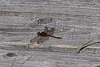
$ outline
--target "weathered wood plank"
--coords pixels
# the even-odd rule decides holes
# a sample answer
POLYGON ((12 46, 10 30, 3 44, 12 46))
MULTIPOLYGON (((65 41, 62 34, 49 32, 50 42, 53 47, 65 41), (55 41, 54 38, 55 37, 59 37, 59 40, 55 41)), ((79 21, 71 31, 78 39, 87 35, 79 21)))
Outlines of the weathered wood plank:
MULTIPOLYGON (((79 67, 88 67, 86 66, 91 67, 95 67, 100 66, 99 61, 100 63, 100 60, 99 55, 94 55, 90 54, 92 55, 88 55, 78 54, 80 55, 75 54, 71 54, 67 53, 66 55, 66 53, 52 52, 43 52, 29 51, 21 51, 23 52, 19 52, 21 53, 17 56, 16 61, 14 65, 14 67, 19 67, 25 60, 26 62, 21 66, 24 67, 48 67, 46 66, 51 67, 63 67, 61 66, 66 67, 74 67, 72 66, 79 67), (26 60, 30 57, 31 57, 27 62, 26 60)), ((17 54, 17 51, 2 50, 0 50, 0 66, 4 67, 9 66, 7 67, 12 67, 10 66, 13 61, 15 57, 9 57, 5 55, 9 53, 13 53, 17 54)))
MULTIPOLYGON (((42 45, 47 46, 45 45, 50 46, 55 45, 53 46, 59 45, 63 45, 67 47, 70 45, 71 46, 77 48, 77 47, 82 45, 86 42, 90 40, 90 39, 98 36, 99 38, 100 22, 99 24, 100 19, 99 12, 99 7, 95 5, 99 2, 93 0, 92 2, 90 1, 83 1, 85 2, 78 0, 71 3, 70 1, 60 2, 62 3, 55 1, 49 1, 51 2, 46 1, 46 3, 52 3, 50 4, 45 4, 44 1, 41 3, 39 1, 35 1, 33 0, 33 2, 29 1, 28 2, 26 1, 20 0, 22 1, 9 1, 9 0, 5 3, 4 3, 1 1, 0 0, 1 5, 6 5, 5 7, 3 6, 0 12, 0 41, 2 45, 2 42, 10 42, 8 43, 17 42, 26 42, 28 43, 23 45, 25 45, 29 44, 30 39, 31 39, 36 36, 36 32, 41 31, 43 31, 44 27, 45 26, 54 27, 56 30, 54 35, 63 37, 62 38, 62 40, 55 39, 51 38, 47 41, 42 44, 42 45), (35 7, 41 10, 40 7, 37 3, 41 4, 42 6, 46 6, 43 8, 47 9, 47 6, 51 8, 55 11, 54 7, 55 8, 58 8, 55 10, 59 12, 46 12, 46 9, 44 12, 46 13, 44 13, 41 11, 40 12, 34 11, 30 11, 31 8, 26 9, 29 10, 27 12, 21 7, 17 5, 21 5, 25 6, 26 4, 27 6, 26 8, 29 6, 33 6, 33 8, 35 7), (15 7, 15 9, 13 10, 17 9, 16 7, 20 8, 24 11, 17 11, 10 10, 8 9, 3 11, 3 8, 11 6, 12 4, 13 6, 11 7, 15 7), (43 19, 46 18, 47 20, 40 22, 38 22, 39 19, 43 19), (91 5, 87 3, 92 3, 94 2, 96 3, 91 5), (63 11, 63 13, 62 13, 58 11, 59 9, 63 11), (77 9, 75 8, 78 6, 80 6, 80 8, 77 9), (64 12, 65 8, 68 12, 64 12), (91 11, 93 12, 92 15, 89 11, 91 11), (52 18, 52 21, 49 21, 50 18, 52 18), (27 5, 28 4, 26 3, 32 3, 29 5, 27 5), (69 3, 69 6, 66 4, 69 3), (85 14, 82 11, 84 10, 85 14), (73 10, 71 10, 72 8, 73 6, 73 10), (77 10, 79 9, 80 11, 80 12, 77 10), (88 15, 86 12, 88 11, 88 15), (72 13, 75 12, 76 10, 76 13, 72 13), (17 2, 16 3, 16 4, 13 3, 17 2), (85 5, 86 3, 87 5, 87 6, 85 5), (37 5, 39 7, 36 7, 37 5), (84 8, 85 8, 86 8, 85 11, 84 8), (23 2, 24 4, 21 3, 23 2), (36 6, 34 6, 35 4, 36 6), (96 11, 96 15, 95 13, 96 11), (61 6, 58 6, 59 5, 61 6), (89 10, 90 9, 92 10, 89 10)), ((95 46, 92 47, 100 47, 98 44, 95 46)), ((19 43, 18 45, 20 45, 19 43)), ((7 45, 6 47, 8 47, 7 45)))
MULTIPOLYGON (((26 60, 30 57, 32 56, 33 57, 21 66, 24 67, 69 67, 99 67, 100 65, 100 61, 99 57, 100 53, 100 45, 98 44, 96 44, 85 49, 80 53, 84 53, 82 54, 76 54, 77 49, 91 39, 91 38, 98 37, 100 36, 100 1, 98 0, 53 0, 8 0, 1 0, 0 3, 0 49, 3 49, 1 50, 0 51, 0 67, 11 67, 11 63, 12 63, 15 57, 10 57, 4 56, 8 53, 13 53, 17 54, 17 51, 20 49, 22 49, 21 53, 18 55, 15 65, 14 63, 14 67, 18 67, 26 60), (30 44, 29 40, 36 36, 38 31, 43 31, 43 30, 45 26, 53 27, 55 28, 55 32, 54 35, 56 36, 60 36, 63 38, 60 40, 52 38, 49 38, 49 40, 43 43, 38 45, 37 43, 30 44), (26 51, 27 49, 29 43, 32 51, 26 51), (40 19, 43 19, 41 22, 40 19), (18 50, 16 51, 13 50, 18 50)), ((98 40, 94 40, 93 42, 100 41, 98 40)))
POLYGON ((79 0, 70 0, 72 1, 68 0, 64 1, 60 0, 58 1, 54 0, 48 1, 32 0, 27 1, 23 0, 19 1, 11 0, 7 0, 7 3, 6 0, 4 1, 0 1, 1 7, 0 9, 4 11, 6 10, 7 12, 7 10, 12 11, 16 11, 20 12, 18 11, 26 12, 24 11, 29 12, 42 12, 46 13, 44 12, 49 13, 47 12, 52 13, 73 13, 73 14, 77 13, 86 14, 91 14, 89 15, 94 14, 99 14, 100 13, 99 9, 100 11, 100 4, 99 0, 87 0, 89 1, 83 0, 85 1, 79 0))

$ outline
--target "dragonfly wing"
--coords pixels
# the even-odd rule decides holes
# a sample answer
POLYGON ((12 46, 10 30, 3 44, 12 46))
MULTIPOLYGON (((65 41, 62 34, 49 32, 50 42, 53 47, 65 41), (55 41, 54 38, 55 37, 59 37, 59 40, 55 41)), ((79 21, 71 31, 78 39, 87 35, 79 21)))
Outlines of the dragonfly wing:
POLYGON ((55 34, 54 33, 54 30, 56 29, 52 28, 49 30, 43 31, 51 35, 55 34))
POLYGON ((37 41, 38 45, 40 43, 42 43, 48 40, 50 38, 48 37, 42 37, 37 41))
POLYGON ((51 28, 49 32, 48 33, 48 34, 53 35, 55 30, 54 28, 51 28))
POLYGON ((33 43, 38 41, 41 37, 42 36, 38 36, 34 37, 34 38, 30 40, 30 43, 33 43))
POLYGON ((48 32, 48 27, 45 26, 44 32, 48 32))

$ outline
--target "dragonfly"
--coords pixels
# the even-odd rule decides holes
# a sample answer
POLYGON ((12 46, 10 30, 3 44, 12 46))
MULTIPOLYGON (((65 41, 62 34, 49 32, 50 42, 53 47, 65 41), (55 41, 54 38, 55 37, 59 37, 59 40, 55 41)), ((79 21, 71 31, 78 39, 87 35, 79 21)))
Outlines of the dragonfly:
POLYGON ((49 27, 45 27, 44 31, 42 32, 37 32, 37 36, 30 40, 30 44, 31 43, 37 42, 39 44, 44 42, 48 40, 50 36, 51 37, 58 39, 63 39, 60 37, 53 36, 55 29, 54 28, 50 28, 49 30, 49 27))

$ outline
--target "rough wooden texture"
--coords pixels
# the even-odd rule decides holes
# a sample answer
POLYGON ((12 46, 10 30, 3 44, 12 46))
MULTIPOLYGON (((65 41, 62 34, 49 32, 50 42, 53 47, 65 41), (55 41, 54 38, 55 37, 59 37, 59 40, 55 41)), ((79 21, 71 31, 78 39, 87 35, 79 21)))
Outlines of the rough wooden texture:
MULTIPOLYGON (((70 55, 74 56, 78 56, 76 55, 72 55, 76 53, 77 49, 91 39, 96 37, 100 37, 100 0, 49 0, 51 1, 47 0, 0 0, 0 49, 4 50, 19 50, 20 48, 24 50, 27 50, 27 47, 29 43, 31 48, 30 50, 40 51, 51 52, 62 52, 69 53, 71 54, 67 57, 70 59, 70 55), (35 37, 37 32, 39 31, 43 31, 43 30, 45 26, 52 27, 56 28, 55 29, 55 31, 54 35, 62 37, 62 39, 58 39, 50 38, 45 42, 39 45, 35 43, 31 44, 28 42, 34 37, 35 37)), ((98 54, 99 57, 100 51, 100 44, 96 44, 91 46, 86 49, 82 50, 82 52, 80 53, 87 54, 98 54)), ((75 62, 71 59, 72 61, 70 62, 68 61, 69 65, 68 67, 70 67, 72 66, 69 64, 76 63, 76 64, 71 65, 73 66, 76 65, 76 67, 82 67, 81 65, 84 63, 84 64, 83 67, 88 66, 86 65, 90 65, 89 67, 95 66, 95 62, 83 63, 85 62, 82 60, 82 63, 78 63, 77 65, 76 59, 75 62), (92 65, 90 64, 94 64, 92 65)), ((37 60, 32 62, 36 65, 39 64, 40 64, 40 66, 36 66, 34 67, 38 67, 42 66, 43 67, 47 64, 48 66, 53 67, 54 63, 50 61, 50 66, 48 62, 43 61, 44 65, 44 66, 41 65, 41 61, 37 60)), ((3 59, 0 61, 2 65, 1 67, 6 67, 6 65, 3 65, 6 63, 8 64, 8 62, 3 61, 2 63, 3 59)), ((68 66, 64 65, 65 64, 63 59, 62 63, 62 65, 55 66, 54 67, 66 67, 68 66)), ((95 42, 100 41, 100 40, 96 40, 92 41, 95 42)), ((92 55, 94 56, 90 56, 89 57, 93 57, 98 55, 92 55)), ((79 55, 78 57, 84 56, 84 55, 79 55)), ((27 67, 27 65, 23 67, 27 67)), ((57 60, 55 63, 58 62, 57 60)), ((50 56, 54 57, 51 55, 50 55, 50 56)), ((87 57, 86 55, 85 58, 87 57)), ((79 58, 80 59, 81 61, 81 58, 79 58)), ((7 51, 3 51, 5 52, 7 51)), ((96 58, 95 60, 97 60, 96 58)), ((30 67, 32 67, 31 65, 30 67)))
MULTIPOLYGON (((86 54, 82 55, 84 54, 78 54, 80 55, 67 53, 51 52, 45 52, 29 51, 21 51, 19 55, 17 56, 16 61, 17 62, 15 62, 13 67, 21 67, 19 66, 24 67, 74 67, 72 66, 77 67, 88 67, 86 66, 91 67, 96 67, 100 66, 100 55, 86 54), (25 60, 30 59, 27 61, 25 60)), ((8 57, 7 55, 9 51, 9 53, 13 53, 17 54, 19 52, 15 51, 5 50, 0 50, 0 67, 11 67, 11 65, 15 56, 13 57, 8 57)))

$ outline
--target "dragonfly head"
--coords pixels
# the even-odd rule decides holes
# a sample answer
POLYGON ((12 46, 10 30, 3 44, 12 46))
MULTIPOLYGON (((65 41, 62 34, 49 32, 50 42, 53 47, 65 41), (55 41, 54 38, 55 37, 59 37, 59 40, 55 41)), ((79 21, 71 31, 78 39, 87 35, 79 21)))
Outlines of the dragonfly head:
POLYGON ((40 32, 38 32, 37 35, 40 35, 40 32))

